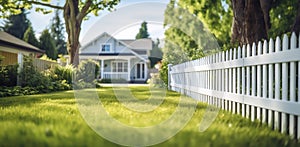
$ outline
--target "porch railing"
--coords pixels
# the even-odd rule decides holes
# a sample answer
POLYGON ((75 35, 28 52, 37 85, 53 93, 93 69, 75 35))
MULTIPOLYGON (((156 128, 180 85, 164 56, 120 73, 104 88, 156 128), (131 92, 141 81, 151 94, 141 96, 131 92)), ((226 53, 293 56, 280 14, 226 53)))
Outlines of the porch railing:
POLYGON ((103 75, 103 79, 123 79, 127 80, 128 78, 128 73, 126 72, 104 72, 103 75))

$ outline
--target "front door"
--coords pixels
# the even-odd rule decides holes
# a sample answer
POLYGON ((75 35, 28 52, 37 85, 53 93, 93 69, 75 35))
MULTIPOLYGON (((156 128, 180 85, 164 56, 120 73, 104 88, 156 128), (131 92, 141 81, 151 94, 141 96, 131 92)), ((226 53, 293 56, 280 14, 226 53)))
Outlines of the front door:
POLYGON ((135 76, 136 78, 134 79, 139 80, 144 80, 145 78, 145 64, 143 63, 137 63, 136 65, 135 76))

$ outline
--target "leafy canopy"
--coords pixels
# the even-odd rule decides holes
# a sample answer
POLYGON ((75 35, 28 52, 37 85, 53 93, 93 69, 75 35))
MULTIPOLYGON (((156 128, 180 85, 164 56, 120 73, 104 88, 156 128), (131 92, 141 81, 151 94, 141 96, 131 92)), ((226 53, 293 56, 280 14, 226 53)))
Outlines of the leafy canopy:
POLYGON ((147 22, 145 21, 141 24, 141 28, 139 30, 138 34, 136 35, 136 39, 147 38, 149 38, 149 35, 147 26, 147 22))
POLYGON ((40 37, 40 47, 41 49, 46 51, 46 54, 50 59, 55 60, 57 59, 58 55, 57 56, 57 51, 55 47, 55 43, 49 32, 49 30, 45 29, 42 33, 40 37))

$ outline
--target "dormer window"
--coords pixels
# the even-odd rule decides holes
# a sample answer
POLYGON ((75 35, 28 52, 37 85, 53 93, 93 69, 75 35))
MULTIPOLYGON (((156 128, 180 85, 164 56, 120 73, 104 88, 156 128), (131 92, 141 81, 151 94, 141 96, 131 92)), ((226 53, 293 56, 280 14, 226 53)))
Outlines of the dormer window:
POLYGON ((111 44, 102 44, 101 47, 101 52, 111 52, 111 44))

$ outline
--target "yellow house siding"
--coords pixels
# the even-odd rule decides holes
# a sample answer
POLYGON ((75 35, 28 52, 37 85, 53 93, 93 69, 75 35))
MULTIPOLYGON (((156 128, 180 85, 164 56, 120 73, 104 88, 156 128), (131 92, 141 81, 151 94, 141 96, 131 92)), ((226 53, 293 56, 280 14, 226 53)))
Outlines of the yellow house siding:
POLYGON ((5 57, 4 58, 3 60, 2 60, 0 65, 13 65, 18 63, 18 55, 14 53, 4 52, 5 51, 0 51, 0 55, 5 57))

